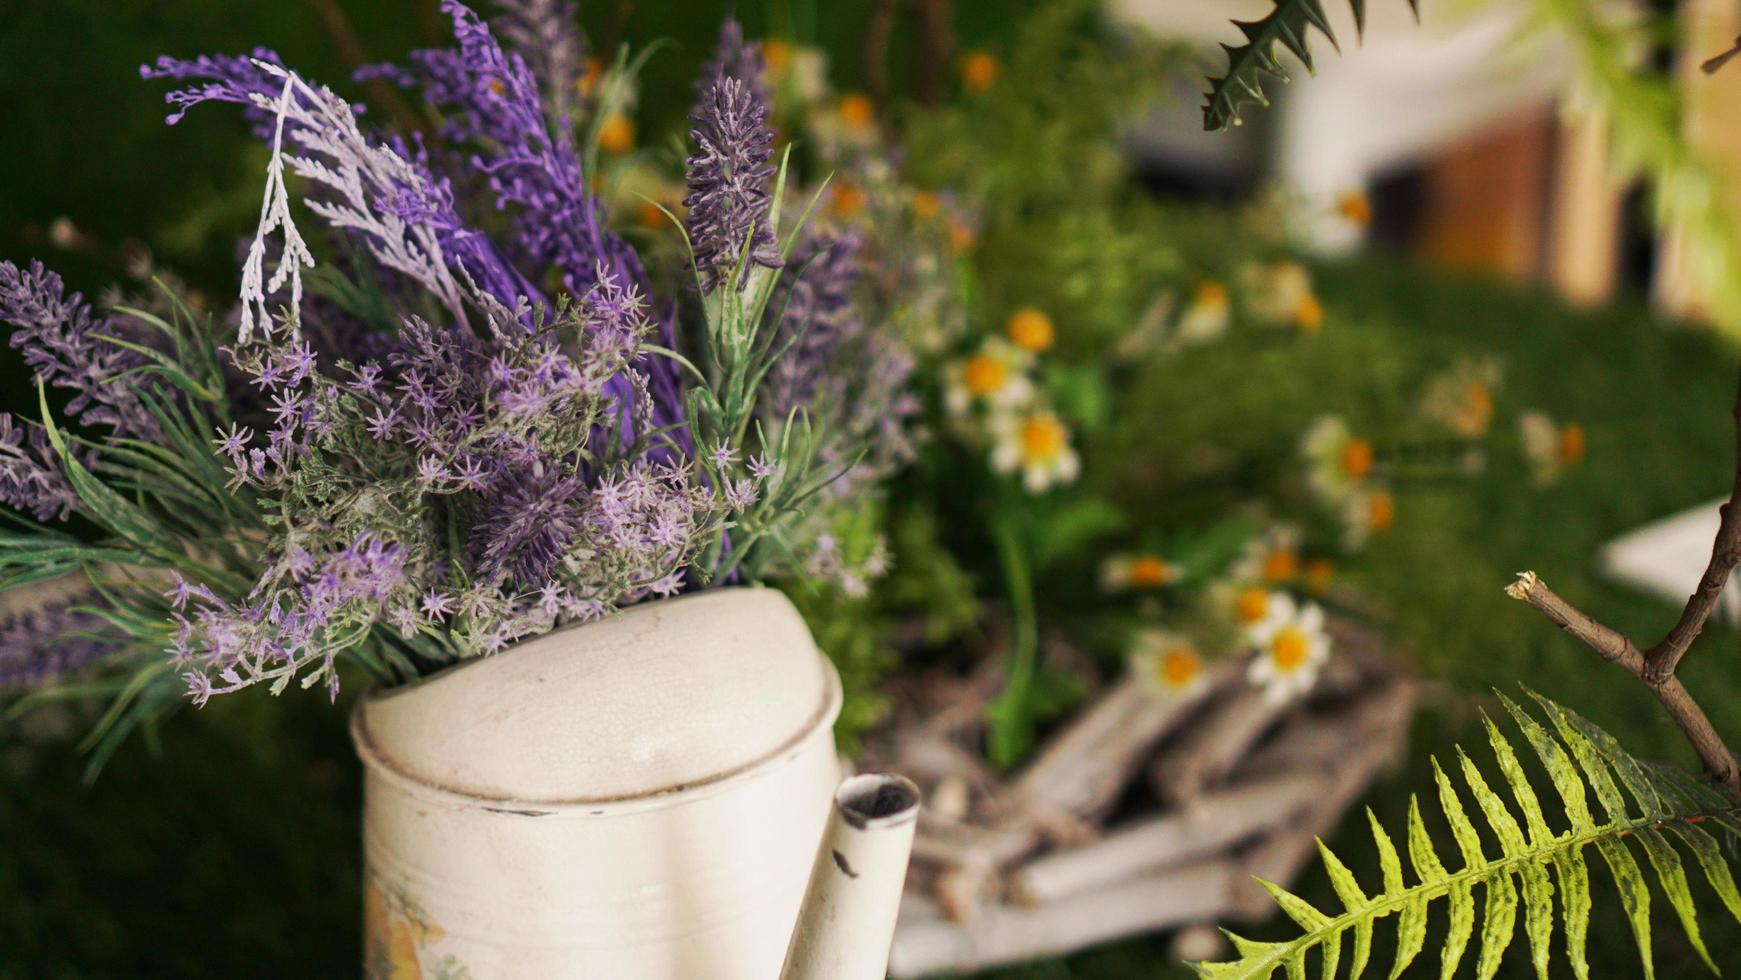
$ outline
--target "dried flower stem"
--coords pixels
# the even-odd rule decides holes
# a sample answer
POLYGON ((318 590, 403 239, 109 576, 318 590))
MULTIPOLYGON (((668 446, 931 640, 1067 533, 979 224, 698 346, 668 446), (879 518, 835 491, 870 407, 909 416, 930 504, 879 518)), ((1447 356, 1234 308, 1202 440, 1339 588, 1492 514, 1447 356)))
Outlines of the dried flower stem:
POLYGON ((1696 750, 1712 778, 1729 794, 1741 799, 1741 765, 1674 672, 1714 610, 1733 570, 1741 561, 1741 388, 1733 412, 1737 428, 1736 473, 1730 496, 1720 508, 1720 522, 1707 567, 1674 626, 1658 643, 1646 650, 1639 648, 1631 639, 1572 606, 1546 586, 1533 572, 1524 572, 1506 590, 1508 594, 1531 605, 1561 629, 1579 639, 1605 659, 1624 668, 1651 689, 1696 750))

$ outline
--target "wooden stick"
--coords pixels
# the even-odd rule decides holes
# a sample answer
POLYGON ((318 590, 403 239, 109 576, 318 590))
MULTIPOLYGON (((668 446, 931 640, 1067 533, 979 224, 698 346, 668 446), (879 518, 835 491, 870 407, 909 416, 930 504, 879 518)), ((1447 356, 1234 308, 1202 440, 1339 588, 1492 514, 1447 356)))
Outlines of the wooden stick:
POLYGON ((1255 742, 1284 714, 1294 709, 1294 701, 1278 702, 1268 698, 1263 690, 1247 686, 1219 704, 1173 747, 1164 752, 1149 769, 1150 783, 1163 799, 1185 803, 1197 798, 1206 787, 1221 782, 1255 742))
POLYGON ((1030 910, 1004 905, 988 906, 970 927, 959 926, 917 903, 904 903, 890 959, 890 974, 899 979, 946 972, 967 972, 1036 957, 1061 955, 1106 941, 1188 923, 1214 921, 1232 907, 1232 897, 1243 875, 1232 861, 1221 858, 1130 880, 1117 885, 1030 910))
POLYGON ((1041 906, 1138 876, 1221 853, 1256 834, 1283 824, 1308 808, 1334 786, 1335 780, 1323 769, 1309 768, 1260 778, 1202 796, 1184 808, 1132 824, 1092 843, 1043 855, 1012 872, 1009 883, 1012 898, 1024 905, 1041 906))
POLYGON ((1238 665, 1224 662, 1198 694, 1184 699, 1158 697, 1143 678, 1128 676, 1052 738, 1015 782, 999 805, 1004 819, 1045 824, 1065 815, 1080 820, 1095 820, 1104 817, 1141 763, 1143 756, 1206 700, 1237 681, 1238 665))

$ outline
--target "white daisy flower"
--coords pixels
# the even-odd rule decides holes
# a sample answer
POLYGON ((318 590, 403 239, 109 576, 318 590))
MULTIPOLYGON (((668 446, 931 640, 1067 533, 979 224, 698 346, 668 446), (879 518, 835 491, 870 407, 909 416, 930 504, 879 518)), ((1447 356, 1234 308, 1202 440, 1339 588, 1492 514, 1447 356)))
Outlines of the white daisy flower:
POLYGON ((965 359, 950 364, 945 371, 945 402, 950 414, 958 417, 981 405, 994 409, 1011 410, 1025 406, 1034 396, 1034 385, 1026 373, 1033 360, 1033 355, 1001 337, 986 338, 977 352, 965 359))
POLYGON ((1138 634, 1131 647, 1129 658, 1130 669, 1152 693, 1168 699, 1193 697, 1206 689, 1208 681, 1205 661, 1192 644, 1179 635, 1160 630, 1148 629, 1138 634))
POLYGON ((1228 570, 1229 575, 1237 582, 1255 582, 1286 583, 1297 577, 1301 568, 1300 552, 1302 535, 1298 527, 1285 523, 1277 523, 1270 526, 1261 534, 1248 541, 1239 557, 1228 570))
POLYGON ((1331 505, 1340 505, 1360 490, 1375 467, 1375 451, 1370 441, 1355 436, 1341 416, 1325 415, 1318 418, 1308 428, 1301 439, 1300 451, 1308 466, 1307 484, 1321 502, 1331 505))
POLYGON ((1111 593, 1154 590, 1176 583, 1182 577, 1182 569, 1155 554, 1147 553, 1113 555, 1102 562, 1099 579, 1102 590, 1111 593))
POLYGON ((1580 461, 1585 451, 1585 436, 1582 427, 1574 423, 1560 425, 1543 412, 1531 410, 1520 414, 1518 422, 1522 453, 1537 484, 1545 486, 1554 482, 1570 467, 1580 461))
POLYGON ((1277 593, 1270 596, 1266 617, 1246 627, 1244 638, 1256 650, 1247 672, 1248 681, 1264 690, 1266 700, 1276 704, 1292 699, 1311 689, 1330 654, 1330 640, 1324 628, 1324 613, 1314 602, 1298 606, 1289 595, 1277 593))
POLYGON ((1323 324, 1323 309, 1313 290, 1310 274, 1304 266, 1295 261, 1285 260, 1263 265, 1249 265, 1241 270, 1241 283, 1253 314, 1259 319, 1278 326, 1291 326, 1308 333, 1317 331, 1323 324))
POLYGON ((1173 336, 1177 342, 1186 345, 1204 343, 1218 338, 1225 333, 1231 321, 1229 293, 1223 284, 1211 280, 1199 283, 1193 291, 1191 301, 1181 313, 1173 336))
POLYGON ((1033 411, 1002 414, 994 419, 992 425, 994 443, 990 462, 994 471, 1007 474, 1020 473, 1024 489, 1035 494, 1074 481, 1080 472, 1080 459, 1070 445, 1070 433, 1056 415, 1043 409, 1033 411))

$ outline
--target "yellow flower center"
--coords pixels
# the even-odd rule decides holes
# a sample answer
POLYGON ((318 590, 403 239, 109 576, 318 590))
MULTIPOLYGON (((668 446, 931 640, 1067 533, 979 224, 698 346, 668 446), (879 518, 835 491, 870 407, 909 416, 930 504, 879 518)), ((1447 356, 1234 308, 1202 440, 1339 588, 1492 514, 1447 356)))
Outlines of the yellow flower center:
POLYGON ((1311 561, 1306 564, 1304 573, 1307 587, 1315 592, 1321 592, 1328 588, 1334 576, 1334 568, 1333 563, 1326 559, 1320 558, 1311 561))
POLYGON ((875 106, 869 97, 860 93, 846 93, 841 96, 838 102, 837 110, 843 123, 852 128, 867 129, 875 122, 875 106))
POLYGON ((598 139, 599 148, 607 153, 618 155, 629 152, 634 147, 635 131, 633 121, 621 113, 611 112, 605 116, 600 125, 598 139))
POLYGON ((995 393, 1003 388, 1008 376, 1008 368, 1002 360, 986 354, 973 355, 967 362, 963 374, 965 384, 969 392, 976 397, 986 397, 995 393))
POLYGON ((1370 473, 1374 464, 1374 451, 1371 443, 1366 440, 1356 438, 1348 441, 1340 455, 1340 465, 1346 475, 1354 479, 1362 479, 1370 473))
POLYGON ((1024 422, 1020 436, 1024 456, 1031 461, 1041 462, 1053 460, 1060 455, 1066 444, 1066 431, 1060 422, 1050 416, 1038 415, 1029 418, 1024 422))
POLYGON ((1006 332, 1011 341, 1021 348, 1033 352, 1041 352, 1053 345, 1055 333, 1053 323, 1044 312, 1031 308, 1024 308, 1013 314, 1006 323, 1006 332))
POLYGON ((969 92, 984 92, 993 86, 1001 72, 1001 64, 995 56, 985 52, 971 52, 963 57, 960 68, 963 85, 969 92))
POLYGON ((1129 571, 1130 586, 1137 588, 1155 588, 1166 584, 1174 579, 1173 569, 1159 557, 1151 555, 1144 555, 1133 558, 1129 571))
POLYGON ((771 75, 782 77, 791 63, 793 50, 790 43, 782 39, 773 38, 762 41, 762 54, 766 68, 771 75))
POLYGON ((1185 646, 1178 646, 1170 649, 1157 660, 1155 667, 1157 678, 1164 687, 1176 689, 1185 687, 1198 678, 1202 672, 1203 660, 1196 650, 1185 646))
POLYGON ((1582 458, 1586 449, 1586 439, 1584 431, 1580 425, 1572 423, 1562 427, 1559 434, 1558 451, 1561 462, 1566 465, 1576 464, 1582 458))
POLYGON ((490 78, 487 83, 488 88, 492 94, 499 96, 503 95, 507 89, 504 84, 500 79, 494 78, 490 78))
POLYGON ((1315 295, 1308 293, 1301 297, 1294 309, 1294 319, 1297 326, 1305 333, 1315 333, 1322 327, 1324 315, 1322 305, 1315 295))
POLYGON ((1290 626, 1278 631, 1272 640, 1270 653, 1273 664, 1283 673, 1293 673, 1306 665, 1310 649, 1310 641, 1305 632, 1297 627, 1290 626))
POLYGON ((1394 522, 1395 512, 1395 502, 1390 493, 1383 491, 1376 491, 1369 496, 1367 507, 1367 524, 1372 531, 1379 532, 1389 529, 1394 522))
POLYGON ((1253 586, 1241 590, 1236 599, 1236 616, 1240 622, 1249 624, 1262 620, 1268 612, 1270 596, 1269 592, 1264 588, 1253 586))
POLYGON ((1299 574, 1300 563, 1297 553, 1289 549, 1275 549, 1270 552, 1264 563, 1263 574, 1266 579, 1278 582, 1290 580, 1299 574))
POLYGON ((1337 202, 1337 210, 1340 215, 1359 228, 1364 229, 1371 223, 1372 211, 1370 202, 1364 193, 1358 190, 1352 190, 1341 194, 1337 202))
POLYGON ((1215 281, 1204 281, 1196 286, 1193 296, 1193 300, 1196 304, 1219 307, 1225 307, 1229 301, 1229 293, 1224 285, 1215 281))
POLYGON ((936 216, 941 210, 942 204, 940 196, 934 191, 920 191, 913 194, 912 205, 914 215, 921 220, 927 220, 936 216))

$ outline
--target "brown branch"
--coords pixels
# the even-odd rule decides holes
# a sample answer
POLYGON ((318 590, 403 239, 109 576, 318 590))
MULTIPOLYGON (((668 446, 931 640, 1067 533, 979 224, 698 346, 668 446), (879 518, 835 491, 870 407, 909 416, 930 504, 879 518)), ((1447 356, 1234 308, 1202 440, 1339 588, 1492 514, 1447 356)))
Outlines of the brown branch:
POLYGON ((1695 591, 1689 598, 1678 621, 1666 636, 1646 654, 1645 676, 1650 681, 1659 683, 1668 680, 1718 604, 1731 572, 1741 560, 1741 389, 1738 389, 1736 404, 1732 412, 1737 430, 1736 470, 1730 496, 1721 507, 1719 529, 1714 539, 1711 557, 1695 591))
POLYGON ((1737 37, 1734 43, 1730 48, 1719 54, 1702 62, 1699 68, 1706 74, 1713 74, 1721 68, 1738 54, 1741 54, 1741 37, 1737 37))
POLYGON ((1656 696, 1696 751, 1710 776, 1731 796, 1741 799, 1741 765, 1687 689, 1672 673, 1658 681, 1649 676, 1647 655, 1624 635, 1602 624, 1574 607, 1547 587, 1533 572, 1525 572, 1506 590, 1509 595, 1529 604, 1564 631, 1579 639, 1607 660, 1625 669, 1643 682, 1656 696))

